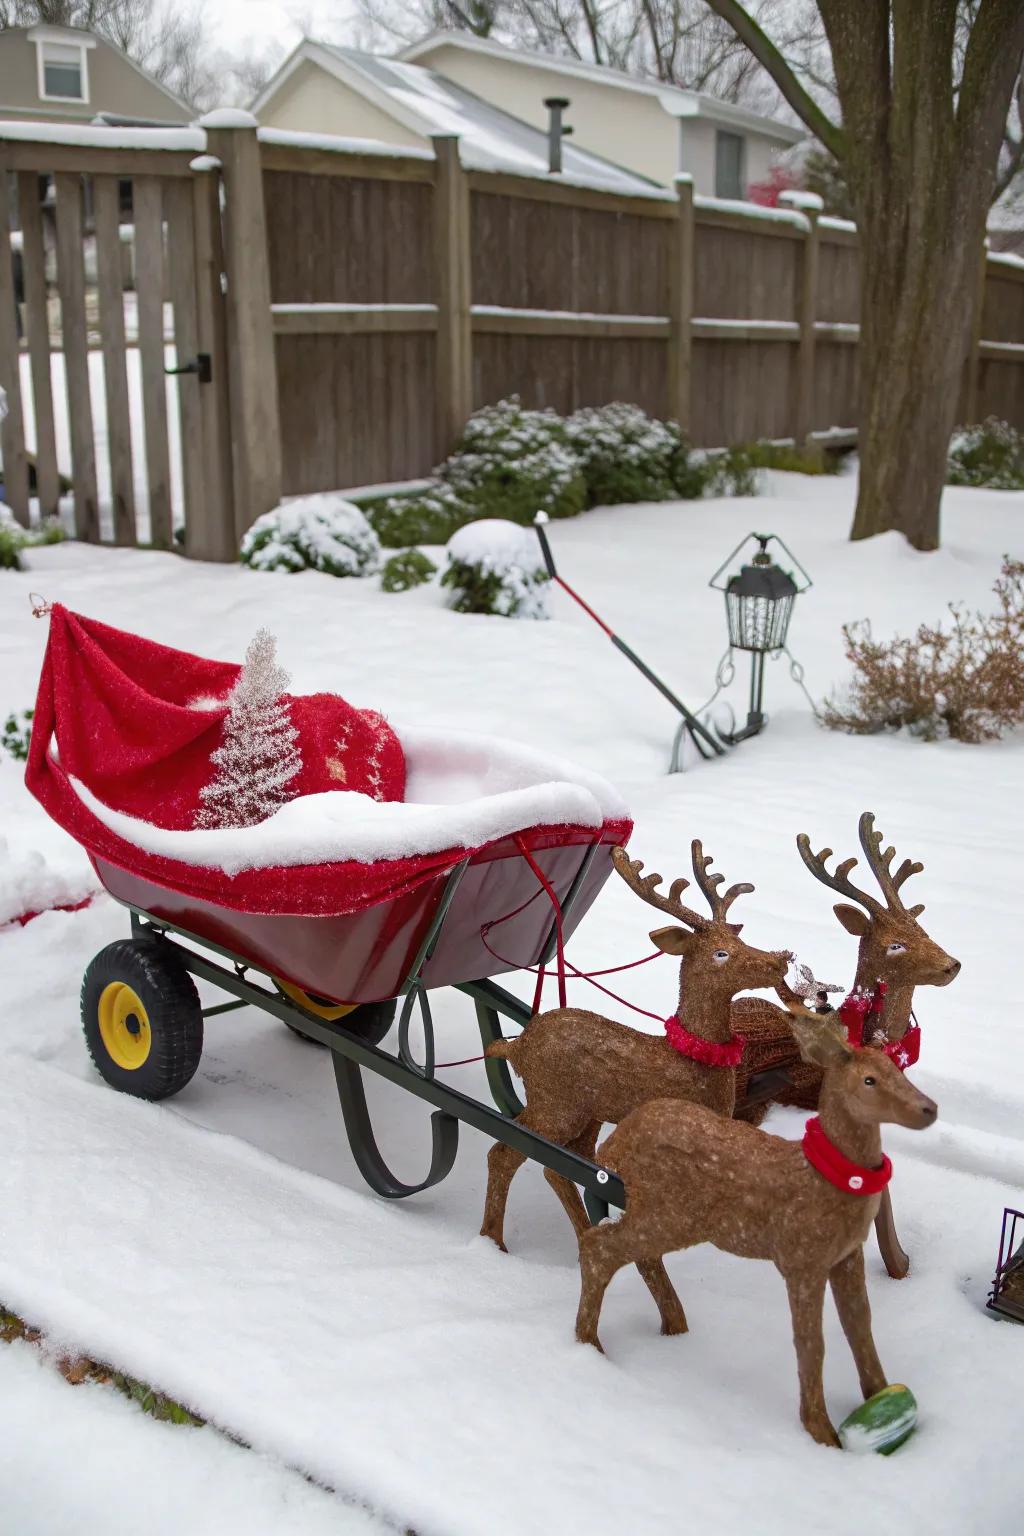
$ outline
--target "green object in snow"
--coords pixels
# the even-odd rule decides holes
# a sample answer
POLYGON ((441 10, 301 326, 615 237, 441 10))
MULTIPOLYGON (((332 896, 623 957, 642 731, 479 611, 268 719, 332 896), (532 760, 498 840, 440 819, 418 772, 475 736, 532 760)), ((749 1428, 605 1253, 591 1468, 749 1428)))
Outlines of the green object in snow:
POLYGON ((860 1453, 877 1452, 884 1455, 890 1454, 907 1440, 916 1428, 918 1412, 916 1400, 909 1388, 902 1384, 890 1384, 867 1400, 847 1416, 838 1429, 838 1438, 843 1449, 860 1453))

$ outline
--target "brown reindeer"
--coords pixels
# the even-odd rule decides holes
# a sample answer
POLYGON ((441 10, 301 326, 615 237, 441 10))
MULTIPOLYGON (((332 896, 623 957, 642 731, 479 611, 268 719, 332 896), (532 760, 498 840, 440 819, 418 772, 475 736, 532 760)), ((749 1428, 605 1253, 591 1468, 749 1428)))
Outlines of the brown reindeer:
POLYGON ((799 1371, 801 1422, 814 1439, 830 1446, 839 1444, 825 1405, 822 1374, 824 1352, 822 1316, 826 1283, 830 1284, 866 1399, 882 1389, 887 1379, 873 1344, 862 1247, 879 1206, 880 1194, 857 1192, 883 1164, 880 1125, 889 1122, 920 1129, 934 1123, 938 1110, 880 1050, 850 1047, 840 1026, 814 1015, 791 1019, 802 1057, 823 1069, 819 1128, 850 1164, 833 1183, 809 1161, 800 1144, 711 1113, 699 1105, 661 1099, 648 1102, 626 1117, 599 1150, 600 1161, 622 1178, 628 1200, 623 1218, 584 1231, 580 1244, 582 1285, 576 1338, 600 1348, 597 1329, 604 1292, 616 1271, 635 1262, 658 1306, 664 1334, 686 1333, 686 1315, 664 1267, 662 1255, 706 1242, 736 1255, 773 1261, 787 1285, 799 1371))
MULTIPOLYGON (((589 1011, 567 1007, 535 1015, 518 1039, 492 1043, 485 1054, 507 1059, 524 1083, 527 1102, 517 1122, 590 1159, 604 1123, 615 1123, 650 1097, 694 1100, 723 1115, 732 1116, 735 1100, 735 1068, 707 1064, 680 1053, 664 1035, 648 1035, 589 1011)), ((725 919, 736 897, 755 888, 741 883, 719 893, 724 876, 707 872, 712 861, 696 839, 691 846, 694 877, 711 910, 710 919, 680 904, 688 879, 676 878, 667 896, 657 891, 661 875, 641 876, 643 865, 618 848, 612 852, 616 870, 641 899, 685 924, 658 929, 649 935, 659 950, 681 957, 678 1019, 693 1036, 723 1046, 731 1042, 730 1007, 733 996, 742 989, 781 985, 790 956, 755 949, 739 940, 740 926, 725 919)), ((491 1150, 482 1232, 504 1250, 504 1217, 510 1185, 526 1155, 499 1142, 491 1150)), ((579 1235, 590 1226, 582 1198, 572 1182, 547 1169, 546 1175, 579 1235)))
MULTIPOLYGON (((860 940, 854 987, 869 993, 880 980, 887 985, 883 1011, 875 1020, 875 1028, 889 1041, 901 1040, 909 1027, 915 986, 922 985, 946 986, 957 976, 961 965, 930 938, 918 921, 924 905, 905 907, 900 891, 909 877, 924 870, 922 864, 906 858, 895 873, 891 869, 895 848, 882 849, 882 834, 874 828, 874 813, 864 812, 859 820, 859 835, 866 861, 882 892, 884 902, 854 886, 849 878, 857 857, 844 859, 831 874, 826 867, 833 850, 826 848, 815 856, 807 834, 799 834, 796 841, 802 860, 815 878, 832 890, 859 905, 836 904, 833 911, 846 931, 860 940)), ((814 1108, 822 1075, 815 1067, 801 1066, 793 1046, 788 1013, 765 999, 739 997, 732 1006, 733 1027, 748 1039, 749 1046, 737 1085, 740 1107, 736 1113, 757 1123, 767 1106, 759 1104, 746 1111, 741 1104, 748 1075, 769 1066, 793 1066, 793 1086, 778 1094, 778 1102, 814 1108)), ((797 1001, 785 986, 779 992, 788 1004, 797 1001)))
MULTIPOLYGON (((842 926, 860 941, 854 987, 870 993, 880 980, 886 984, 883 1010, 872 1018, 877 1038, 900 1041, 909 1029, 915 986, 924 985, 946 986, 958 975, 961 965, 932 940, 918 921, 924 906, 905 907, 901 893, 904 883, 924 865, 906 858, 893 873, 894 847, 882 848, 882 833, 875 830, 873 812, 864 812, 859 820, 859 837, 866 861, 881 890, 884 901, 852 885, 850 873, 857 861, 854 856, 843 860, 831 874, 826 867, 833 850, 826 848, 815 856, 806 833, 798 836, 797 845, 805 865, 822 884, 859 905, 838 904, 833 908, 842 926)), ((788 1014, 765 999, 743 998, 732 1004, 732 1027, 747 1039, 748 1047, 737 1081, 737 1117, 759 1125, 769 1104, 744 1102, 750 1074, 770 1069, 785 1069, 793 1085, 777 1095, 777 1102, 811 1108, 817 1104, 822 1074, 817 1067, 801 1062, 793 1047, 788 1014)), ((904 1278, 911 1264, 897 1237, 888 1190, 880 1203, 878 1242, 888 1273, 894 1278, 904 1278)), ((788 1004, 797 1001, 785 986, 778 991, 788 1004)))

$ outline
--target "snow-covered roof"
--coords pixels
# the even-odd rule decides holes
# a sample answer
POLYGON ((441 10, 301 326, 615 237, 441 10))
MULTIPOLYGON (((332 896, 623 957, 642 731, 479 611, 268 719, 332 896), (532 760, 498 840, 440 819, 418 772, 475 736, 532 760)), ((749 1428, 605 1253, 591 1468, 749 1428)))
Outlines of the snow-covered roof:
MULTIPOLYGON (((471 168, 526 174, 548 174, 548 134, 487 102, 464 87, 423 66, 339 46, 305 41, 298 47, 253 102, 252 109, 258 115, 295 70, 304 62, 314 62, 421 138, 446 132, 459 135, 461 162, 471 168)), ((633 195, 665 194, 656 183, 564 140, 562 150, 564 179, 633 195)))
POLYGON ((807 136, 804 129, 704 93, 633 76, 611 67, 564 56, 516 50, 488 38, 481 38, 469 33, 439 30, 402 50, 399 58, 411 62, 433 53, 442 46, 449 46, 514 63, 586 79, 605 86, 655 97, 668 115, 679 117, 702 117, 788 143, 795 143, 807 136))

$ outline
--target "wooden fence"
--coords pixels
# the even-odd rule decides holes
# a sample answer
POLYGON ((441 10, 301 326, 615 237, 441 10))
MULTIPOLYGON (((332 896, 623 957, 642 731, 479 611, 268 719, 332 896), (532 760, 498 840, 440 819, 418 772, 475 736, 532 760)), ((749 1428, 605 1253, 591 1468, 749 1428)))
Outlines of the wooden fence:
MULTIPOLYGON (((17 386, 27 356, 34 425, 33 462, 40 505, 48 511, 58 494, 53 361, 38 223, 38 176, 50 173, 55 191, 64 384, 77 528, 81 537, 134 541, 141 460, 152 542, 170 544, 172 510, 183 516, 185 551, 209 558, 232 559, 242 530, 283 495, 423 476, 449 451, 471 409, 510 394, 563 412, 620 398, 677 421, 699 446, 854 429, 857 421, 858 257, 854 227, 801 209, 767 210, 695 197, 686 178, 670 192, 631 197, 554 180, 464 169, 454 137, 435 138, 432 152, 376 153, 247 126, 239 114, 213 114, 201 129, 148 132, 115 149, 98 129, 64 145, 0 125, 0 167, 16 177, 24 272, 24 341, 17 337, 6 200, 0 197, 0 376, 12 404, 3 432, 6 496, 18 516, 29 516, 25 415, 17 386), (85 237, 95 238, 108 471, 98 478, 90 393, 90 332, 81 253, 85 237), (124 332, 117 200, 129 180, 139 307, 137 356, 124 332), (125 358, 141 371, 141 427, 129 405, 125 358), (177 374, 165 389, 165 366, 199 365, 206 370, 177 374), (82 205, 93 210, 94 231, 83 228, 82 205)), ((978 276, 983 289, 960 409, 963 419, 998 414, 1024 428, 1024 262, 991 256, 978 276)))

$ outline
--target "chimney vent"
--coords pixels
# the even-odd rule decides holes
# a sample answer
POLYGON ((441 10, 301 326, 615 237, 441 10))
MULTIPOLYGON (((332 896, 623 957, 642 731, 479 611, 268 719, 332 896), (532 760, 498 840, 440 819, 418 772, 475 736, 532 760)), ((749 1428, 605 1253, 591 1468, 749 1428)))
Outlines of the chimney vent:
POLYGON ((573 132, 571 127, 563 122, 563 113, 570 105, 569 98, 551 97, 543 101, 549 112, 548 135, 549 159, 549 173, 557 174, 562 172, 562 139, 573 132))

